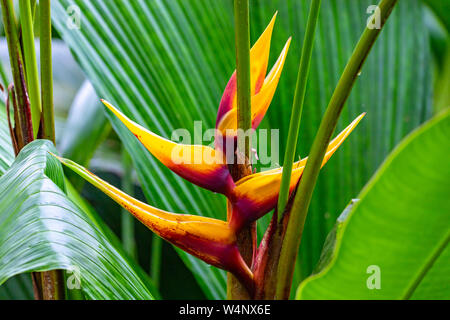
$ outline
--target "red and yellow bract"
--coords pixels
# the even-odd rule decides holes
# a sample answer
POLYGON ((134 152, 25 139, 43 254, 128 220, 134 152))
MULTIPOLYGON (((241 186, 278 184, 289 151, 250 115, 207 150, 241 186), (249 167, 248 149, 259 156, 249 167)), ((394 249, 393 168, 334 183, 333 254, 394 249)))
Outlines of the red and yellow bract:
MULTIPOLYGON (((236 138, 237 117, 236 112, 236 73, 233 73, 226 87, 220 103, 216 123, 215 148, 199 145, 185 145, 176 143, 161 137, 131 120, 109 102, 101 100, 157 159, 176 174, 201 187, 225 195, 231 205, 231 216, 228 222, 196 215, 175 214, 158 209, 135 199, 94 175, 84 168, 69 160, 57 157, 62 163, 69 167, 106 194, 132 214, 152 231, 178 247, 212 265, 233 273, 251 290, 253 283, 253 273, 244 261, 236 244, 236 234, 245 226, 261 217, 276 207, 277 203, 283 168, 252 174, 238 181, 233 181, 225 156, 224 140, 236 138)), ((284 64, 290 43, 289 38, 273 68, 266 77, 272 32, 276 18, 276 14, 250 51, 251 63, 251 94, 252 128, 256 129, 263 118, 274 95, 284 64)), ((322 164, 324 165, 362 119, 363 114, 358 117, 330 143, 322 164)), ((300 179, 307 160, 306 158, 294 164, 291 177, 290 192, 294 190, 300 179)))

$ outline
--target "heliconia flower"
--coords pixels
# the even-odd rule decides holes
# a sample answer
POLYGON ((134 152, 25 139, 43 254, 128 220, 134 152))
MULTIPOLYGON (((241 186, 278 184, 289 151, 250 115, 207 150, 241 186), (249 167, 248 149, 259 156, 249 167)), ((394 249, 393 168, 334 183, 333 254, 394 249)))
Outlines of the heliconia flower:
POLYGON ((70 160, 55 156, 65 165, 74 171, 103 192, 128 211, 146 226, 161 237, 180 248, 189 253, 214 266, 231 272, 250 287, 252 286, 252 273, 240 254, 236 242, 235 232, 229 226, 227 222, 220 220, 196 215, 176 214, 161 210, 144 203, 130 196, 96 176, 81 166, 70 160))
MULTIPOLYGON (((277 61, 269 73, 266 77, 270 49, 271 37, 276 17, 276 13, 263 33, 251 49, 250 54, 250 60, 251 100, 252 122, 252 128, 256 129, 263 118, 270 104, 276 90, 278 84, 290 44, 291 38, 288 39, 277 61)), ((216 128, 218 132, 216 136, 216 149, 220 149, 225 150, 226 143, 226 139, 236 137, 237 121, 237 87, 236 72, 235 70, 226 87, 220 103, 216 121, 216 128)))
MULTIPOLYGON (((107 107, 121 120, 155 157, 173 171, 189 181, 207 189, 226 195, 232 204, 230 225, 233 230, 238 231, 249 222, 257 220, 276 206, 282 175, 282 168, 279 168, 250 175, 240 180, 235 183, 232 178, 222 152, 205 146, 195 145, 181 145, 160 137, 132 121, 109 103, 102 100, 107 107), (215 155, 214 159, 208 158, 207 154, 215 155)), ((358 117, 330 143, 322 165, 324 165, 357 125, 364 116, 365 112, 358 117)), ((293 164, 290 186, 290 193, 295 188, 306 164, 307 158, 293 164)))
MULTIPOLYGON (((203 188, 226 195, 228 199, 230 218, 228 222, 200 216, 172 213, 158 209, 135 199, 109 184, 72 161, 55 156, 64 164, 105 193, 155 233, 176 246, 210 264, 233 273, 251 292, 254 287, 254 275, 240 254, 236 241, 236 234, 245 226, 261 217, 275 208, 278 199, 283 167, 250 175, 234 183, 228 166, 226 151, 226 141, 235 140, 237 127, 236 84, 236 73, 234 73, 228 83, 221 100, 216 121, 215 148, 199 145, 185 145, 176 143, 161 137, 134 122, 107 101, 101 100, 154 156, 169 169, 185 179, 203 188)), ((266 113, 276 90, 290 44, 291 38, 288 39, 278 59, 266 77, 272 32, 276 18, 276 14, 250 51, 252 128, 256 129, 266 113)), ((322 164, 324 165, 357 125, 364 115, 357 118, 330 143, 322 164)), ((307 158, 295 163, 291 172, 290 193, 294 190, 300 179, 307 162, 307 158)))
MULTIPOLYGON (((248 176, 236 182, 236 186, 233 190, 232 202, 233 204, 233 210, 230 221, 231 228, 238 230, 243 226, 258 219, 265 214, 274 208, 277 204, 282 175, 283 167, 279 168, 257 173, 248 176)), ((357 125, 365 115, 365 112, 359 116, 334 139, 330 142, 323 160, 322 167, 326 163, 357 125)), ((290 183, 290 193, 294 190, 302 174, 308 158, 305 158, 300 161, 294 163, 290 183)))
MULTIPOLYGON (((212 191, 223 194, 229 197, 235 185, 227 166, 227 162, 224 145, 214 149, 207 146, 178 144, 163 138, 132 121, 106 100, 101 100, 127 127, 155 157, 167 167, 185 179, 199 186, 212 191)), ((252 102, 252 127, 256 128, 264 116, 274 95, 281 73, 290 43, 290 37, 270 73, 266 76, 272 32, 276 17, 276 13, 268 26, 258 40, 251 49, 251 80, 252 102)), ((217 122, 217 130, 226 134, 231 130, 234 139, 237 124, 236 111, 236 77, 234 73, 226 88, 219 107, 217 122)), ((216 134, 216 143, 218 138, 216 134)))
POLYGON ((190 182, 209 190, 227 195, 234 187, 234 183, 226 164, 226 160, 221 150, 216 150, 208 146, 196 145, 188 145, 178 144, 157 135, 136 123, 131 120, 108 102, 104 100, 102 101, 125 125, 152 154, 168 168, 190 182))

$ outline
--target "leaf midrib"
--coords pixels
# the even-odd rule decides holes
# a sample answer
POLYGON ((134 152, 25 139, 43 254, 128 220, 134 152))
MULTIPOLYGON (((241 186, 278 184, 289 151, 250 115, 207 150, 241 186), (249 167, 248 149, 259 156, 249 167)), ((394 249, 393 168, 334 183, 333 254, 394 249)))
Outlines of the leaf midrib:
POLYGON ((438 242, 436 246, 429 257, 425 261, 425 262, 419 270, 415 277, 413 277, 412 281, 408 286, 401 298, 403 300, 409 300, 427 274, 431 269, 438 258, 439 258, 446 248, 450 241, 450 229, 440 242, 438 242))

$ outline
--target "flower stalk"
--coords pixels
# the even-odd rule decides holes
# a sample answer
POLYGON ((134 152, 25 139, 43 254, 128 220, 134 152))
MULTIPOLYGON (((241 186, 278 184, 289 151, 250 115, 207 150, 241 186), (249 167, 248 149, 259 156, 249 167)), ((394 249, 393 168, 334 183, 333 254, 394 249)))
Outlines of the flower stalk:
MULTIPOLYGON (((250 136, 245 134, 252 126, 251 113, 251 84, 250 61, 250 38, 249 15, 249 0, 234 0, 234 7, 235 33, 236 59, 237 104, 237 147, 236 160, 232 167, 231 173, 234 180, 236 181, 251 173, 250 136)), ((238 246, 245 262, 249 265, 251 265, 255 248, 256 224, 251 224, 246 226, 238 233, 237 238, 238 246)), ((230 299, 237 299, 241 300, 251 298, 246 287, 232 274, 228 272, 227 289, 227 297, 230 299)), ((228 200, 227 204, 228 212, 228 219, 230 219, 232 214, 232 205, 228 200)))
MULTIPOLYGON (((39 91, 39 80, 38 80, 36 55, 34 54, 31 60, 32 72, 34 83, 30 83, 29 87, 33 90, 30 94, 36 102, 33 109, 33 102, 32 104, 32 113, 37 120, 36 128, 39 128, 39 118, 40 120, 40 134, 39 138, 50 140, 55 144, 55 126, 53 96, 53 79, 52 56, 52 38, 51 9, 50 0, 39 0, 40 48, 41 82, 41 91, 39 91)), ((48 300, 60 300, 65 298, 64 284, 64 278, 62 270, 50 270, 42 273, 43 285, 43 299, 48 300)), ((36 8, 36 0, 31 1, 31 14, 27 19, 31 17, 31 29, 32 31, 36 8)), ((29 39, 32 50, 34 49, 34 39, 29 39)), ((25 0, 28 4, 27 7, 30 5, 29 1, 25 0)), ((28 62, 27 64, 27 72, 28 70, 28 62)))
POLYGON ((303 43, 299 67, 296 86, 293 103, 287 142, 283 166, 284 169, 281 182, 277 208, 279 213, 278 218, 278 222, 280 222, 290 194, 289 189, 291 178, 291 173, 294 160, 302 113, 305 96, 307 81, 308 78, 316 28, 321 4, 321 0, 312 0, 306 27, 306 31, 303 43))
POLYGON ((42 118, 41 120, 42 134, 41 138, 49 140, 55 143, 55 129, 54 116, 53 93, 53 80, 52 57, 52 45, 51 41, 52 37, 51 16, 51 11, 50 0, 40 0, 39 4, 40 32, 40 53, 41 75, 41 85, 42 107, 42 118))
POLYGON ((158 234, 153 234, 152 237, 151 250, 150 275, 155 287, 159 289, 160 285, 161 264, 162 252, 162 238, 157 235, 158 234))
MULTIPOLYGON (((124 209, 122 209, 121 220, 121 228, 122 244, 126 252, 137 261, 137 256, 135 239, 134 226, 134 220, 132 216, 124 209)), ((122 148, 121 153, 123 169, 124 169, 122 180, 122 187, 123 191, 130 195, 133 195, 134 189, 132 178, 132 166, 131 159, 125 148, 122 148)))
MULTIPOLYGON (((245 132, 246 131, 251 128, 251 99, 250 64, 250 39, 249 16, 249 0, 234 0, 235 32, 236 58, 237 97, 237 127, 245 132)), ((238 145, 239 151, 243 153, 247 159, 250 159, 250 145, 249 136, 243 136, 244 140, 238 137, 238 145)))
POLYGON ((381 27, 372 29, 367 27, 363 33, 353 53, 348 62, 333 94, 324 115, 310 151, 310 156, 305 168, 295 196, 290 214, 290 218, 281 250, 278 269, 278 277, 275 299, 287 299, 289 298, 296 258, 298 251, 311 198, 325 154, 327 146, 332 134, 336 127, 340 114, 362 67, 369 53, 398 0, 382 0, 378 6, 380 10, 381 18, 381 27))
POLYGON ((288 203, 289 196, 294 192, 302 173, 292 174, 292 170, 294 165, 294 160, 302 113, 310 64, 315 36, 316 27, 320 10, 321 0, 312 0, 309 12, 304 40, 302 48, 294 96, 286 149, 278 198, 277 209, 272 218, 270 225, 265 234, 262 242, 258 250, 254 271, 254 275, 257 289, 255 293, 255 299, 273 300, 275 295, 278 265, 282 245, 290 215, 285 213, 288 203))

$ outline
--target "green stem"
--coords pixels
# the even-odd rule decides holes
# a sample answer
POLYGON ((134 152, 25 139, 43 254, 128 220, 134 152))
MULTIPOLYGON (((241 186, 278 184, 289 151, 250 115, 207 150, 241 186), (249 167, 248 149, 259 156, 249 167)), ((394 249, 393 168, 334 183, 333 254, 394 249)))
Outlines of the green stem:
POLYGON ((5 90, 7 89, 9 81, 4 68, 3 64, 0 61, 0 78, 2 82, 2 84, 5 90))
POLYGON ((34 137, 36 138, 39 128, 41 112, 41 104, 39 86, 39 78, 35 48, 33 24, 31 5, 29 0, 19 0, 20 11, 22 31, 22 37, 24 54, 26 69, 26 82, 29 95, 34 137))
MULTIPOLYGON (((236 181, 251 173, 250 144, 250 135, 246 134, 251 127, 251 94, 250 71, 250 40, 249 17, 249 0, 234 0, 234 7, 235 29, 236 56, 237 99, 237 128, 239 129, 237 133, 238 151, 231 172, 234 180, 236 181)), ((252 265, 253 249, 254 251, 255 224, 246 227, 236 235, 237 239, 237 243, 242 256, 248 265, 252 265)), ((250 294, 242 283, 230 273, 228 273, 227 288, 227 297, 230 299, 241 300, 250 298, 250 294)), ((232 209, 231 204, 228 202, 228 218, 232 209)))
POLYGON ((162 238, 155 234, 154 233, 152 237, 151 252, 151 270, 150 275, 153 282, 155 286, 159 289, 160 283, 161 260, 162 250, 162 238))
POLYGON ((50 140, 55 144, 55 132, 54 115, 53 94, 52 59, 52 38, 51 15, 50 0, 40 0, 39 7, 40 13, 39 17, 40 21, 40 53, 41 73, 42 117, 42 138, 50 140))
POLYGON ((33 25, 34 25, 36 13, 36 0, 30 0, 31 4, 31 8, 32 16, 33 25))
MULTIPOLYGON (((36 56, 35 54, 33 24, 36 10, 36 0, 30 2, 25 0, 30 8, 29 14, 27 18, 30 24, 28 27, 31 31, 32 37, 24 40, 25 57, 30 59, 26 61, 27 65, 27 72, 31 76, 27 76, 30 95, 33 99, 31 102, 31 108, 33 123, 36 130, 34 133, 36 135, 39 128, 39 123, 41 115, 41 101, 42 103, 42 138, 50 140, 55 144, 55 127, 53 101, 53 87, 52 64, 52 36, 50 0, 40 0, 39 5, 40 53, 42 92, 42 102, 39 89, 39 85, 36 56), (25 43, 29 43, 31 49, 28 55, 25 43), (30 82, 32 76, 33 83, 30 82)), ((50 287, 52 295, 48 299, 64 299, 64 295, 60 285, 58 286, 58 279, 64 279, 61 270, 54 270, 46 272, 50 275, 50 281, 54 284, 50 287)))
MULTIPOLYGON (((134 228, 134 217, 128 213, 125 209, 122 209, 121 222, 121 227, 122 243, 125 251, 132 257, 136 259, 136 248, 134 228)), ((134 192, 134 188, 132 180, 132 168, 131 161, 130 157, 124 147, 122 150, 122 161, 124 172, 122 179, 122 190, 126 193, 132 196, 134 192)))
POLYGON ((24 146, 33 140, 33 134, 31 126, 28 120, 27 114, 29 111, 29 102, 25 85, 23 71, 23 67, 22 52, 20 46, 18 31, 13 2, 12 0, 1 0, 1 4, 4 28, 8 46, 9 56, 16 96, 17 96, 17 121, 16 126, 18 137, 19 150, 24 146))
POLYGON ((405 292, 402 297, 403 300, 409 300, 412 296, 417 288, 423 280, 427 274, 433 266, 437 259, 441 256, 443 252, 447 247, 450 241, 450 232, 447 232, 447 235, 439 242, 437 247, 433 250, 431 254, 426 260, 425 264, 421 268, 418 274, 415 276, 413 281, 408 286, 405 292))
MULTIPOLYGON (((251 128, 251 95, 250 72, 250 40, 249 17, 249 0, 235 0, 234 4, 235 26, 236 58, 237 96, 237 128, 238 128, 245 132, 251 128)), ((250 144, 248 135, 238 135, 238 139, 240 150, 244 150, 245 158, 250 159, 250 144)))
POLYGON ((381 24, 379 29, 376 28, 372 29, 366 28, 361 37, 339 81, 330 101, 321 123, 310 151, 308 160, 293 203, 290 220, 287 227, 286 234, 281 251, 279 263, 276 295, 276 299, 288 299, 292 282, 292 277, 296 259, 311 198, 326 150, 332 134, 335 129, 339 116, 350 93, 356 79, 367 57, 381 30, 398 0, 382 0, 379 5, 381 24))
POLYGON ((302 113, 308 76, 310 67, 310 63, 315 35, 316 27, 320 10, 321 0, 312 0, 307 23, 305 36, 303 44, 294 97, 290 122, 288 137, 283 166, 282 178, 280 188, 278 203, 278 223, 281 219, 289 197, 289 189, 291 178, 291 173, 294 160, 302 113))

